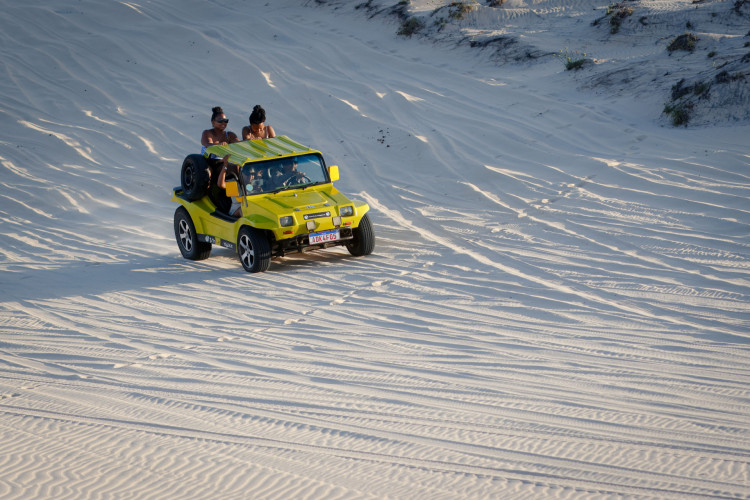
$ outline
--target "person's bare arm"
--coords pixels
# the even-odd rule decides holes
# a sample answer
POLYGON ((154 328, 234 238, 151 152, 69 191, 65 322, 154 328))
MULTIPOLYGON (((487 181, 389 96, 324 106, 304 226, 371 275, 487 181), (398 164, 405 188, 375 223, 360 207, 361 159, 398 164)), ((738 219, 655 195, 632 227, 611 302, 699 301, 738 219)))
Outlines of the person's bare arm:
POLYGON ((229 163, 228 164, 229 155, 226 155, 223 159, 223 166, 220 170, 219 174, 217 178, 217 184, 221 189, 226 189, 226 176, 229 163))

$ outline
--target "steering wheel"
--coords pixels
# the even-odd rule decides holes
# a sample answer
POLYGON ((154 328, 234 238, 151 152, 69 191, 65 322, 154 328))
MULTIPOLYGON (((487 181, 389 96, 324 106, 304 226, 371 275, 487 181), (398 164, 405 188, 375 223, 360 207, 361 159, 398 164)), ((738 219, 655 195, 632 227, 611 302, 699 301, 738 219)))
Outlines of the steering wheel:
POLYGON ((284 181, 282 183, 283 186, 288 186, 294 182, 292 181, 306 181, 306 183, 311 183, 312 181, 310 178, 303 173, 300 172, 293 175, 292 175, 284 181))

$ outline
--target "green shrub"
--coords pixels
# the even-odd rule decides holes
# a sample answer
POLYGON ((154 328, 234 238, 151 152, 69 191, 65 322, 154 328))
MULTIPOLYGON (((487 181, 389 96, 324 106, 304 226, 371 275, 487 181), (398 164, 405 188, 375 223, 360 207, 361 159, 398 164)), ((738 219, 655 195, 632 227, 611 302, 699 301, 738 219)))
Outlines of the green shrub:
POLYGON ((670 116, 674 126, 687 125, 690 118, 690 112, 692 108, 692 104, 689 103, 685 104, 684 103, 674 104, 666 103, 664 108, 663 113, 670 116))
POLYGON ((476 0, 470 1, 454 1, 447 5, 434 9, 431 15, 435 15, 447 8, 447 17, 451 19, 459 20, 463 19, 466 15, 474 9, 477 3, 476 0))
POLYGON ((582 68, 585 62, 585 58, 580 58, 582 59, 578 59, 574 60, 570 59, 566 62, 566 70, 577 70, 582 68))
POLYGON ((693 85, 693 91, 694 95, 699 96, 708 96, 708 92, 711 86, 710 82, 699 82, 693 85))
POLYGON ((686 79, 682 79, 671 87, 671 98, 673 102, 691 94, 700 97, 708 97, 708 93, 711 87, 711 82, 697 82, 693 84, 686 84, 686 79))
POLYGON ((614 34, 618 32, 623 21, 625 19, 634 13, 634 9, 626 6, 621 2, 609 6, 605 15, 609 17, 610 33, 614 34))
POLYGON ((460 20, 464 18, 467 13, 471 12, 474 8, 474 4, 467 2, 451 2, 448 6, 448 16, 454 19, 460 20))
POLYGON ((566 70, 577 70, 583 67, 587 60, 585 53, 581 55, 578 51, 571 53, 567 48, 560 51, 560 55, 558 56, 563 62, 565 66, 566 70))
POLYGON ((674 51, 679 50, 693 52, 699 39, 697 36, 691 33, 686 33, 677 37, 671 42, 667 48, 670 54, 674 51))
POLYGON ((410 37, 420 31, 424 28, 424 22, 414 16, 408 19, 403 21, 399 30, 397 33, 398 35, 403 36, 410 37))

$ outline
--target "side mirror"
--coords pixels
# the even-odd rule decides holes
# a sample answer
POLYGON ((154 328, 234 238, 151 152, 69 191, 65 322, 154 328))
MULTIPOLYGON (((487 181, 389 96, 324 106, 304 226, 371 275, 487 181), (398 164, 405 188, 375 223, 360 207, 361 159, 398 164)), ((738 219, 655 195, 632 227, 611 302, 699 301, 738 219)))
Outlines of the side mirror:
POLYGON ((230 181, 226 181, 225 186, 226 184, 226 195, 230 197, 239 197, 239 190, 238 183, 235 179, 230 181))
POLYGON ((328 171, 331 182, 333 182, 339 180, 339 170, 338 166, 334 165, 328 167, 328 171))

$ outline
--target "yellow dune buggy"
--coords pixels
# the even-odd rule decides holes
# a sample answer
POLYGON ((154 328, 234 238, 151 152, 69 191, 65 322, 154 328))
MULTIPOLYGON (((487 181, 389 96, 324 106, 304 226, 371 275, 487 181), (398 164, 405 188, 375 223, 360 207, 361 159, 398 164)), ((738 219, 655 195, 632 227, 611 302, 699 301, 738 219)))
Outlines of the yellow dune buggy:
POLYGON ((180 204, 174 215, 174 232, 180 252, 185 259, 200 260, 208 258, 214 244, 235 250, 244 269, 249 272, 262 272, 268 269, 272 258, 290 253, 344 245, 353 256, 369 255, 374 249, 375 237, 366 202, 350 199, 334 187, 333 182, 339 179, 338 166, 327 166, 321 153, 283 136, 274 138, 239 142, 224 146, 210 146, 201 154, 191 154, 184 159, 181 171, 181 185, 174 188, 171 200, 180 204), (229 155, 229 166, 225 189, 218 186, 217 181, 225 155, 229 155), (240 205, 240 216, 229 215, 233 200, 240 205))

